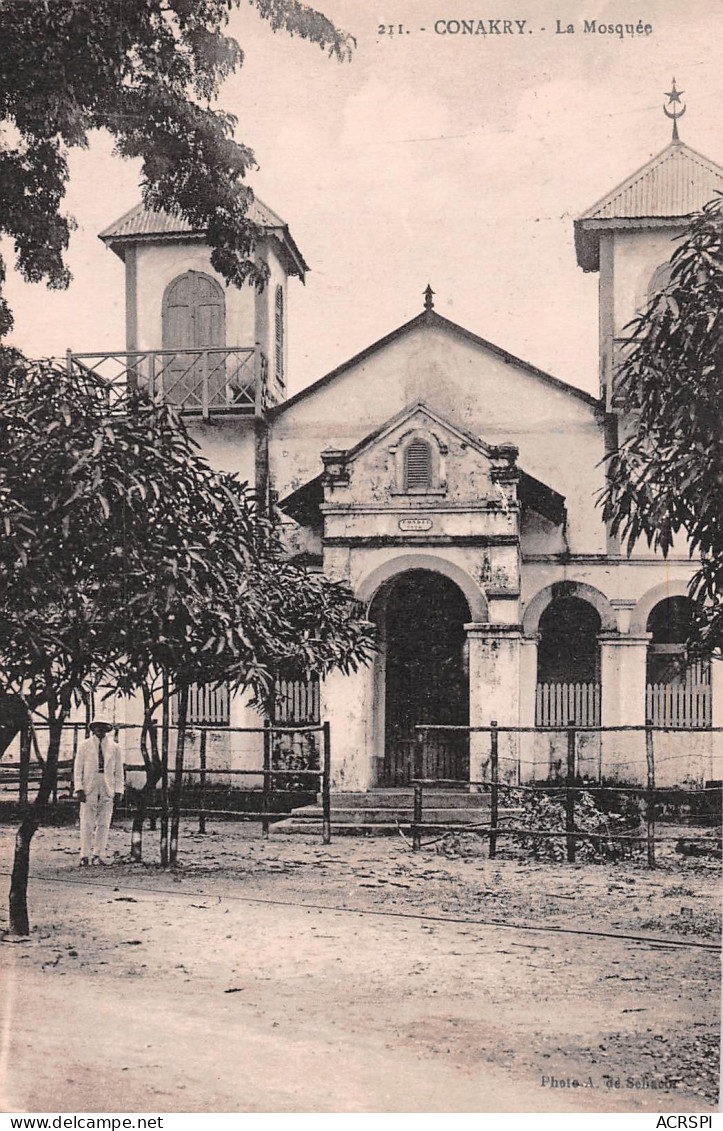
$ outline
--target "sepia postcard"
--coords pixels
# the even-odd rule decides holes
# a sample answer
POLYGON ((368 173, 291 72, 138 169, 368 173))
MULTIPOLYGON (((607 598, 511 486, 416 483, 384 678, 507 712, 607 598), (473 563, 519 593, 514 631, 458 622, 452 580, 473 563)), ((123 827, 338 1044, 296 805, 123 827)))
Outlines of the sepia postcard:
MULTIPOLYGON (((175 1127, 174 1118, 232 1113, 695 1113, 701 1128, 719 1106, 723 661, 690 653, 696 560, 679 537, 666 557, 643 537, 630 547, 602 510, 613 454, 636 427, 621 375, 625 329, 671 281, 671 258, 696 214, 723 192, 723 7, 666 0, 484 0, 329 0, 322 12, 347 38, 343 59, 301 35, 274 29, 255 1, 230 7, 227 31, 243 48, 243 65, 222 82, 218 103, 257 162, 248 174, 264 287, 228 285, 204 230, 143 202, 140 161, 121 159, 105 130, 70 152, 65 210, 76 218, 66 258, 73 278, 65 290, 25 282, 4 239, 13 346, 80 390, 104 388, 104 424, 82 460, 104 459, 129 423, 128 387, 174 408, 206 492, 168 504, 204 543, 191 558, 236 579, 225 640, 210 636, 171 671, 154 656, 154 716, 121 655, 77 696, 57 732, 58 775, 29 850, 28 923, 2 900, 0 1098, 3 1112, 84 1118, 44 1126, 95 1128, 102 1113, 122 1113, 118 1127, 175 1127), (241 545, 246 502, 228 519, 229 483, 246 483, 276 550, 271 566, 250 541, 225 558, 216 547, 241 545), (245 647, 274 652, 264 703, 222 659, 236 629, 245 647), (357 654, 338 625, 340 593, 353 620, 357 654), (248 590, 248 622, 231 623, 248 590)), ((3 883, 22 886, 23 833, 54 742, 54 707, 39 693, 28 721, 1 728, 0 797, 3 883)), ((148 506, 146 570, 175 572, 166 614, 196 565, 166 555, 161 493, 139 469, 134 507, 148 506)), ((97 516, 110 564, 135 538, 100 491, 97 516)), ((189 588, 195 627, 217 607, 189 588)), ((60 432, 46 432, 48 482, 60 432)), ((137 1, 120 0, 119 29, 137 1)), ((125 607, 131 623, 142 593, 125 607)))

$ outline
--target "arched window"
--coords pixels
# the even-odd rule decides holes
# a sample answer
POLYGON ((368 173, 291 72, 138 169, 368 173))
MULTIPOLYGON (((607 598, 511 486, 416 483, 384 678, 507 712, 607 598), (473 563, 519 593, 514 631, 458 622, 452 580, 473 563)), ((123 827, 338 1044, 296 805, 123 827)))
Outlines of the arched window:
POLYGON ((539 626, 536 717, 537 726, 566 726, 571 722, 587 726, 600 725, 600 675, 598 635, 602 626, 599 611, 582 599, 570 596, 555 598, 541 615, 539 626))
POLYGON ((690 632, 692 616, 691 603, 687 597, 679 596, 666 599, 654 606, 648 618, 646 629, 653 636, 648 647, 647 666, 647 678, 649 683, 669 683, 678 682, 684 679, 686 664, 686 643, 690 632))
POLYGON ((686 644, 691 632, 693 607, 689 597, 677 596, 662 600, 651 610, 646 627, 651 636, 647 654, 647 667, 646 716, 659 726, 682 727, 710 726, 712 721, 711 706, 711 678, 710 663, 705 661, 688 662, 686 644))
POLYGON ((414 439, 408 445, 404 454, 404 489, 408 491, 428 491, 432 486, 433 466, 431 445, 422 439, 414 439))
POLYGON ((275 374, 277 382, 282 386, 285 384, 284 363, 284 296, 282 286, 278 285, 275 291, 275 374))

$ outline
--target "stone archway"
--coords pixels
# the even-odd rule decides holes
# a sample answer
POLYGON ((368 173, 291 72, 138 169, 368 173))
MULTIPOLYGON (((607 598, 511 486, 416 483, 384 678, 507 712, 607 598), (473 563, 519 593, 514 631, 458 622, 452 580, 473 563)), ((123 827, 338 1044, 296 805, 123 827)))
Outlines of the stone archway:
POLYGON ((414 552, 395 557, 382 563, 365 576, 356 589, 356 594, 359 600, 369 605, 385 584, 395 577, 411 570, 424 570, 444 575, 460 589, 468 604, 471 622, 483 623, 488 620, 488 608, 485 593, 462 567, 443 557, 428 553, 414 552))
MULTIPOLYGON (((381 645, 376 679, 377 747, 380 757, 377 764, 376 785, 389 787, 407 785, 415 775, 415 727, 420 723, 462 725, 469 724, 469 681, 465 625, 470 619, 470 606, 460 587, 440 572, 416 568, 395 574, 379 589, 370 606, 370 617, 379 624, 381 645)), ((425 777, 469 781, 469 746, 466 734, 432 732, 424 746, 422 772, 425 777)))
POLYGON ((650 613, 656 605, 667 599, 677 597, 689 597, 689 583, 684 580, 668 580, 649 589, 639 600, 631 616, 630 629, 630 636, 638 636, 644 634, 647 630, 647 624, 650 613))
POLYGON ((547 607, 554 601, 563 598, 577 598, 592 606, 600 616, 601 632, 617 632, 618 626, 616 614, 608 599, 601 591, 586 583, 568 580, 556 582, 539 591, 527 604, 522 618, 523 632, 526 637, 534 637, 539 629, 540 620, 547 607))

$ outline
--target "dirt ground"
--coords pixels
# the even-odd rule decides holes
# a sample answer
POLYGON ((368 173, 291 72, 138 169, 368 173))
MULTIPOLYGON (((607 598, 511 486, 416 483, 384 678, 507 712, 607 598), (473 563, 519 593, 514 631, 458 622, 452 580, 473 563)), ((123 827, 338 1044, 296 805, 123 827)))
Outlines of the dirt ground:
MULTIPOLYGON (((146 832, 146 865, 122 863, 130 842, 127 826, 111 830, 112 867, 78 870, 76 829, 41 829, 33 844, 30 942, 2 945, 2 1034, 0 1038, 0 1101, 5 1112, 359 1112, 700 1111, 714 1109, 718 1093, 720 973, 720 862, 684 859, 666 850, 654 873, 631 861, 618 866, 550 865, 481 855, 447 856, 435 846, 413 855, 401 838, 339 838, 326 848, 310 837, 260 837, 258 826, 215 825, 206 836, 184 831, 181 868, 172 873, 157 867, 158 834, 146 832)), ((6 878, 12 861, 13 830, 0 831, 0 868, 6 878)))

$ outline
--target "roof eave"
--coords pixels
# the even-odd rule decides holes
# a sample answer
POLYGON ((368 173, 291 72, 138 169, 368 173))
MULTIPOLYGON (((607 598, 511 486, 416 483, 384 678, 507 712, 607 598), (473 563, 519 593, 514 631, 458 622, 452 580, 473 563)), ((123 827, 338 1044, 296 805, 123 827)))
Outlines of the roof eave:
POLYGON ((599 270, 599 237, 597 233, 586 228, 581 220, 574 220, 574 238, 578 265, 586 272, 595 272, 599 270))
MULTIPOLYGON (((125 247, 140 244, 159 244, 190 241, 201 242, 206 241, 206 233, 183 230, 175 232, 153 233, 137 233, 130 235, 119 235, 100 233, 98 238, 125 262, 125 247)), ((305 284, 305 276, 310 269, 289 231, 287 226, 276 229, 264 229, 265 236, 274 236, 284 248, 287 264, 288 274, 298 276, 305 284)))
POLYGON ((600 233, 613 231, 676 228, 685 228, 694 214, 689 213, 685 215, 673 216, 652 216, 595 218, 581 217, 574 221, 575 244, 578 264, 585 272, 594 272, 600 270, 599 249, 600 233))
POLYGON ((289 270, 288 274, 296 274, 304 284, 306 274, 310 269, 291 234, 288 225, 285 225, 282 230, 283 234, 283 243, 286 248, 291 263, 295 266, 296 270, 293 271, 289 270))
POLYGON ((198 242, 204 241, 206 234, 189 231, 179 231, 177 232, 153 233, 141 233, 129 235, 107 235, 102 233, 97 237, 124 261, 125 259, 125 247, 141 244, 149 244, 169 243, 192 240, 198 242))

